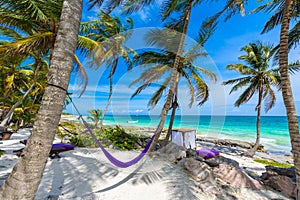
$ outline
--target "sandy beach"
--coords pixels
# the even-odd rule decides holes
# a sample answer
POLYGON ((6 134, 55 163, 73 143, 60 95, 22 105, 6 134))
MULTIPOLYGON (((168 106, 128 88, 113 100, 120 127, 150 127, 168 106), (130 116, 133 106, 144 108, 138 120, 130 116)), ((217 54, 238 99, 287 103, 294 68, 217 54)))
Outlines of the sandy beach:
MULTIPOLYGON (((184 164, 175 164, 172 160, 170 155, 162 152, 155 152, 145 156, 139 163, 128 168, 123 169, 113 166, 99 149, 75 148, 75 150, 67 152, 61 153, 61 158, 48 160, 42 181, 37 194, 36 199, 40 200, 47 199, 70 199, 135 200, 142 199, 146 200, 188 199, 249 199, 286 199, 290 199, 279 192, 267 188, 259 189, 252 189, 244 187, 233 187, 223 182, 213 180, 218 194, 213 194, 203 191, 203 184, 189 174, 182 167, 184 164)), ((5 150, 5 154, 0 157, 0 185, 2 185, 12 169, 18 158, 12 151, 24 147, 19 141, 28 137, 30 133, 30 129, 22 129, 13 134, 10 140, 0 141, 0 149, 5 150)), ((218 146, 222 156, 237 161, 243 171, 250 171, 260 177, 265 170, 265 165, 255 162, 250 158, 237 155, 237 152, 242 150, 235 148, 218 146)), ((110 149, 109 151, 116 157, 123 161, 128 161, 135 157, 140 151, 121 151, 110 149)), ((269 158, 282 161, 291 162, 291 159, 284 156, 276 156, 263 153, 258 153, 256 158, 269 158)), ((61 142, 56 138, 55 143, 61 142)))

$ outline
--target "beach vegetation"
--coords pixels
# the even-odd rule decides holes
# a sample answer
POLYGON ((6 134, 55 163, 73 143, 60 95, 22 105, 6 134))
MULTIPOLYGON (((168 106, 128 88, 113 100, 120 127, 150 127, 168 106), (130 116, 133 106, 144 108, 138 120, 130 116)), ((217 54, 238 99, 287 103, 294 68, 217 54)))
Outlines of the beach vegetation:
POLYGON ((131 134, 126 133, 126 131, 122 128, 118 126, 114 127, 110 127, 104 128, 103 127, 102 132, 107 139, 116 147, 121 150, 129 150, 138 149, 137 143, 138 141, 138 137, 131 134))
MULTIPOLYGON (((102 126, 101 128, 97 128, 93 129, 93 132, 97 140, 105 147, 113 147, 120 150, 131 150, 138 149, 141 147, 138 145, 140 139, 138 135, 127 133, 126 130, 118 126, 113 127, 109 126, 102 126)), ((69 138, 69 142, 74 145, 81 147, 97 148, 98 146, 96 142, 92 137, 87 131, 82 131, 82 133, 78 133, 74 134, 69 138)))
POLYGON ((278 69, 270 68, 269 62, 272 57, 271 51, 273 46, 263 45, 262 41, 258 41, 245 46, 240 50, 246 53, 243 55, 239 56, 239 60, 243 61, 243 64, 230 64, 225 67, 229 70, 233 70, 241 74, 242 77, 230 80, 223 82, 224 85, 233 85, 230 91, 230 94, 243 88, 245 89, 235 102, 235 106, 239 107, 239 106, 248 102, 254 95, 256 92, 258 95, 258 100, 255 110, 257 111, 256 132, 257 130, 256 140, 254 146, 250 150, 245 152, 244 155, 252 157, 258 149, 260 142, 260 136, 261 110, 262 104, 264 101, 266 113, 274 106, 276 98, 273 88, 280 89, 280 77, 278 69))
POLYGON ((90 115, 91 116, 89 116, 86 118, 94 123, 93 127, 97 127, 97 126, 100 121, 102 117, 102 111, 99 109, 93 109, 95 110, 90 110, 88 111, 90 115))
POLYGON ((282 168, 290 168, 290 167, 294 166, 294 165, 286 163, 278 162, 270 160, 260 159, 254 159, 254 161, 268 166, 272 166, 282 168))
POLYGON ((39 107, 46 82, 46 75, 48 71, 48 63, 44 60, 39 60, 38 57, 32 56, 36 58, 33 63, 29 63, 25 65, 20 65, 23 59, 16 59, 13 57, 7 56, 0 59, 0 68, 3 73, 1 79, 2 79, 1 84, 4 84, 1 91, 0 89, 2 106, 1 109, 3 110, 1 118, 2 118, 1 125, 2 127, 6 127, 10 125, 17 129, 32 124, 34 120, 39 107))
POLYGON ((0 149, 0 157, 5 154, 5 151, 0 149))

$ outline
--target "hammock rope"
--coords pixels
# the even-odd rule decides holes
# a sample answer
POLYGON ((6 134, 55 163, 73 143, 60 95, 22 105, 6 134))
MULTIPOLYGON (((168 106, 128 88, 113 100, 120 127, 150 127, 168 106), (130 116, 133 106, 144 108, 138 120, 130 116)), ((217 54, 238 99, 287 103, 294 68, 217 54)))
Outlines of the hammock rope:
POLYGON ((144 150, 134 158, 131 160, 127 162, 124 162, 119 160, 107 151, 104 147, 96 137, 91 128, 88 124, 84 119, 80 113, 72 99, 69 94, 68 92, 67 95, 79 116, 87 130, 90 134, 93 139, 109 161, 116 166, 120 168, 126 168, 131 166, 135 164, 141 160, 148 151, 153 141, 158 129, 156 129, 153 135, 150 140, 147 144, 144 150))

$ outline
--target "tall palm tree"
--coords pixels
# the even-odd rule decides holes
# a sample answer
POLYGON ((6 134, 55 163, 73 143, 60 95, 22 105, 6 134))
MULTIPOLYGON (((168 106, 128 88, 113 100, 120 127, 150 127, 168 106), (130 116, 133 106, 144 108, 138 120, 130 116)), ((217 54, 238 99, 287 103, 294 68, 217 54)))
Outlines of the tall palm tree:
POLYGON ((280 33, 280 41, 279 60, 280 72, 282 83, 282 94, 285 106, 288 119, 288 124, 291 141, 293 155, 296 172, 297 188, 297 192, 296 199, 300 200, 300 145, 299 147, 300 138, 298 120, 297 114, 292 91, 288 69, 288 58, 289 30, 291 14, 292 14, 293 2, 297 2, 299 7, 299 1, 285 0, 284 4, 284 8, 282 18, 282 23, 280 33))
MULTIPOLYGON (((275 22, 274 25, 277 25, 280 20, 281 22, 280 36, 279 55, 279 60, 280 72, 282 87, 282 94, 287 114, 289 131, 291 140, 292 150, 294 157, 294 163, 296 171, 297 187, 297 194, 296 198, 299 200, 300 198, 300 146, 298 145, 300 140, 298 122, 294 100, 288 70, 288 62, 289 44, 292 45, 294 41, 298 41, 298 39, 293 40, 293 34, 289 35, 290 21, 292 17, 298 18, 299 14, 299 0, 271 0, 267 3, 271 6, 267 8, 268 13, 278 9, 275 14, 273 20, 269 20, 275 22)), ((236 9, 231 9, 230 4, 241 8, 240 11, 244 10, 244 6, 249 0, 229 0, 223 10, 223 12, 210 19, 216 20, 225 12, 229 13, 229 17, 235 14, 236 9)), ((294 27, 291 31, 291 33, 297 33, 299 25, 297 22, 294 30, 294 27)), ((272 27, 272 24, 270 23, 269 27, 272 27)))
POLYGON ((109 79, 109 95, 104 109, 102 115, 100 122, 100 127, 102 124, 112 97, 113 91, 113 78, 114 74, 117 69, 119 63, 119 59, 122 58, 128 66, 128 70, 131 70, 133 64, 130 57, 136 54, 134 50, 125 45, 126 41, 130 38, 131 34, 131 29, 133 29, 133 22, 131 18, 126 18, 126 24, 122 23, 119 17, 113 17, 107 14, 102 11, 99 15, 99 20, 94 20, 82 23, 80 29, 82 34, 91 39, 94 44, 96 41, 96 45, 93 48, 93 52, 90 54, 92 57, 90 64, 95 65, 97 69, 105 62, 106 67, 110 68, 109 79))
MULTIPOLYGON (((262 34, 269 32, 282 23, 284 7, 284 1, 282 0, 273 0, 271 1, 266 3, 253 10, 252 13, 255 13, 263 11, 269 13, 273 13, 271 12, 275 11, 271 16, 267 22, 265 24, 262 34)), ((288 40, 289 48, 290 50, 297 47, 299 43, 300 37, 300 25, 299 14, 300 12, 299 1, 293 1, 292 7, 291 20, 293 20, 293 27, 290 29, 289 34, 289 42, 288 40)), ((279 58, 279 45, 274 48, 274 51, 276 51, 275 58, 277 62, 279 58)))
POLYGON ((25 148, 24 153, 18 161, 10 175, 0 189, 0 199, 33 199, 40 183, 47 160, 61 115, 66 95, 66 90, 68 87, 70 75, 73 65, 74 54, 76 47, 82 9, 82 0, 64 0, 61 15, 59 27, 53 52, 51 61, 51 65, 48 76, 48 83, 46 87, 41 106, 39 111, 37 120, 35 121, 32 133, 25 148))
MULTIPOLYGON (((206 102, 209 96, 209 87, 202 78, 201 74, 208 76, 212 81, 216 81, 216 76, 211 72, 205 68, 194 65, 194 62, 201 57, 207 56, 203 49, 204 44, 212 34, 214 30, 214 26, 209 28, 202 28, 199 32, 198 42, 191 48, 187 52, 183 51, 183 56, 181 56, 179 65, 177 69, 178 73, 176 78, 174 95, 170 109, 172 109, 172 113, 170 119, 168 131, 166 137, 166 141, 168 141, 171 134, 172 129, 177 107, 178 107, 178 88, 180 80, 186 80, 191 97, 189 105, 191 107, 196 100, 199 106, 206 102)), ((138 83, 143 84, 136 89, 136 92, 131 96, 134 97, 149 86, 154 84, 158 84, 160 85, 149 101, 148 105, 152 107, 156 106, 159 101, 170 85, 170 78, 169 74, 171 73, 176 55, 173 51, 160 50, 158 51, 147 51, 140 53, 136 60, 136 64, 146 67, 146 68, 139 78, 132 82, 131 85, 138 83), (162 83, 158 83, 161 79, 163 79, 162 83)), ((153 30, 148 34, 146 36, 147 40, 157 42, 162 49, 172 49, 173 43, 177 36, 174 33, 174 38, 169 40, 165 40, 165 34, 169 34, 169 38, 172 37, 168 30, 161 30, 153 30)))
POLYGON ((184 47, 186 35, 187 33, 188 27, 190 20, 191 13, 193 6, 195 6, 201 2, 199 1, 188 0, 182 1, 174 0, 170 0, 164 3, 166 4, 163 6, 162 15, 162 19, 164 20, 168 18, 169 18, 172 13, 176 13, 180 16, 177 24, 183 24, 182 31, 182 32, 178 46, 178 48, 176 51, 176 55, 172 69, 172 72, 170 78, 170 84, 167 98, 160 115, 161 119, 157 128, 157 134, 156 134, 152 143, 150 147, 150 151, 154 150, 155 145, 159 138, 165 122, 174 94, 175 87, 178 74, 178 72, 177 68, 179 67, 180 61, 184 47))
MULTIPOLYGON (((158 140, 165 123, 166 119, 174 94, 175 87, 176 83, 176 79, 178 75, 177 69, 180 61, 179 61, 183 51, 187 32, 191 14, 192 8, 197 5, 201 3, 201 1, 193 0, 186 0, 182 1, 176 0, 166 0, 162 6, 162 19, 165 20, 169 18, 172 14, 176 14, 178 18, 177 24, 182 24, 182 30, 179 42, 177 45, 178 47, 175 52, 176 52, 176 56, 174 62, 174 67, 172 68, 172 72, 170 76, 170 84, 166 101, 162 109, 160 116, 160 121, 157 128, 156 134, 152 143, 150 147, 150 151, 154 150, 155 144, 158 140)), ((152 3, 153 1, 146 0, 128 1, 121 0, 117 1, 108 1, 107 6, 109 8, 114 8, 122 3, 124 12, 131 13, 140 9, 144 6, 152 3)), ((104 2, 100 0, 88 0, 93 6, 96 5, 101 6, 104 2)))
POLYGON ((248 151, 244 153, 244 155, 252 157, 255 153, 260 143, 260 132, 261 110, 262 103, 264 100, 266 112, 272 108, 275 102, 276 98, 272 86, 277 86, 280 90, 280 80, 279 71, 274 69, 269 69, 269 62, 271 58, 271 47, 263 45, 261 41, 257 41, 257 42, 244 46, 241 50, 245 52, 246 54, 239 57, 239 60, 243 61, 247 64, 231 64, 226 67, 229 70, 234 70, 243 75, 243 77, 231 80, 225 81, 223 84, 225 85, 234 84, 230 92, 231 93, 240 89, 246 87, 245 91, 238 98, 235 103, 235 106, 239 107, 240 105, 248 102, 253 96, 256 92, 258 95, 258 101, 255 109, 257 112, 256 130, 257 132, 256 140, 254 146, 248 151))

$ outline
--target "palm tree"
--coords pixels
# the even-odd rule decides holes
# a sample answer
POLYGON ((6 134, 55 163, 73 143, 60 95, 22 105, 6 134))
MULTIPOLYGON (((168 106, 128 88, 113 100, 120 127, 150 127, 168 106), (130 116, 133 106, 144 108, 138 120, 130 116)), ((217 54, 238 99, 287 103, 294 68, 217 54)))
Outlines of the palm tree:
POLYGON ((82 8, 82 0, 64 0, 62 9, 61 18, 51 61, 51 65, 48 76, 48 84, 47 84, 40 109, 38 113, 38 117, 34 124, 34 127, 31 135, 25 148, 23 156, 19 159, 12 172, 0 189, 0 199, 33 199, 40 183, 47 160, 61 115, 66 95, 66 90, 68 87, 70 75, 73 65, 74 53, 76 48, 78 32, 80 23, 82 8))
MULTIPOLYGON (((41 80, 41 76, 45 77, 45 71, 48 72, 48 62, 42 59, 38 56, 32 56, 35 57, 35 63, 31 65, 27 65, 23 67, 25 69, 17 69, 21 67, 17 66, 16 67, 18 68, 12 68, 13 72, 11 76, 14 77, 17 75, 16 71, 20 71, 24 77, 25 75, 27 80, 22 81, 19 88, 17 86, 17 91, 18 89, 21 96, 20 96, 16 102, 12 105, 0 124, 0 126, 5 127, 9 124, 14 114, 15 109, 29 96, 32 94, 30 93, 37 95, 36 91, 42 92, 44 91, 39 91, 38 87, 34 90, 35 86, 37 85, 39 80, 41 80), (31 79, 33 80, 28 80, 31 79)), ((15 84, 15 82, 14 84, 15 79, 7 78, 9 80, 10 84, 6 84, 11 86, 15 84)), ((3 94, 7 94, 11 88, 12 87, 7 87, 5 93, 3 94)), ((46 80, 42 78, 42 81, 46 82, 46 80)), ((5 98, 8 95, 4 95, 5 98)))
POLYGON ((99 20, 94 20, 81 23, 81 34, 85 35, 92 40, 93 43, 97 42, 93 47, 92 58, 90 64, 95 65, 97 69, 105 62, 106 67, 110 68, 109 81, 109 95, 104 109, 102 115, 100 122, 101 127, 105 116, 112 97, 113 91, 113 78, 114 74, 117 69, 119 63, 119 59, 122 58, 126 63, 128 67, 128 70, 131 70, 132 66, 131 56, 135 56, 135 51, 124 44, 130 38, 131 34, 131 29, 133 29, 133 22, 131 18, 126 18, 126 24, 122 24, 122 23, 119 17, 113 17, 101 11, 99 15, 99 20))
MULTIPOLYGON (((298 122, 294 100, 288 71, 288 60, 289 46, 297 44, 298 38, 299 22, 296 23, 294 28, 291 31, 289 36, 290 19, 293 18, 298 19, 299 13, 299 0, 270 0, 262 9, 266 8, 266 12, 271 12, 277 10, 275 14, 271 18, 266 25, 264 30, 267 31, 271 29, 272 27, 281 23, 280 35, 279 56, 279 60, 280 72, 282 88, 282 94, 287 113, 289 130, 294 158, 294 163, 296 171, 297 187, 297 191, 300 191, 300 146, 298 145, 300 140, 298 122)), ((244 6, 249 0, 229 0, 223 10, 218 13, 218 14, 211 18, 210 22, 217 20, 224 12, 228 12, 227 19, 234 15, 238 11, 244 11, 244 6)), ((300 192, 297 192, 296 198, 300 200, 300 192)))
MULTIPOLYGON (((170 77, 170 84, 166 101, 162 109, 160 116, 161 119, 159 123, 156 131, 157 133, 151 145, 150 150, 154 150, 155 144, 159 138, 165 122, 174 94, 175 87, 178 74, 177 68, 178 68, 184 47, 184 45, 190 19, 192 8, 197 5, 201 3, 201 1, 187 0, 182 1, 176 0, 167 0, 162 7, 162 19, 165 20, 169 18, 172 14, 176 13, 179 17, 176 24, 177 25, 182 24, 182 33, 179 40, 178 44, 174 45, 178 47, 176 50, 176 55, 174 63, 170 77)), ((123 5, 123 12, 131 13, 140 9, 144 6, 152 3, 154 1, 144 0, 138 0, 134 2, 130 1, 125 1, 119 0, 121 1, 108 1, 106 7, 110 10, 121 4, 123 5)), ((104 2, 100 0, 89 0, 90 4, 91 2, 93 7, 95 5, 101 6, 104 2)))
MULTIPOLYGON (((41 57, 44 57, 48 59, 52 59, 52 52, 58 29, 59 18, 60 16, 62 4, 63 0, 55 1, 49 1, 36 3, 29 0, 17 4, 7 0, 0 3, 1 8, 0 17, 2 20, 0 24, 0 32, 4 34, 6 38, 10 38, 10 42, 1 43, 0 48, 0 55, 6 56, 8 54, 25 58, 32 58, 37 61, 36 66, 42 63, 41 57), (28 13, 21 11, 28 9, 27 6, 32 9, 33 14, 28 17, 28 13), (20 34, 21 31, 24 34, 20 34)), ((6 126, 11 118, 14 110, 24 99, 36 84, 33 81, 32 85, 22 98, 19 99, 11 109, 6 117, 2 122, 1 126, 6 126)), ((83 93, 88 81, 85 70, 76 55, 74 55, 76 65, 80 70, 76 69, 81 75, 81 76, 85 81, 83 87, 83 93)), ((87 37, 81 36, 78 42, 78 48, 87 52, 91 50, 91 46, 84 46, 87 44, 86 40, 90 41, 87 37)))
POLYGON ((280 78, 278 70, 273 69, 269 69, 269 62, 271 58, 271 47, 263 45, 260 41, 256 41, 258 42, 248 44, 240 50, 245 51, 246 55, 239 56, 239 60, 243 61, 248 65, 242 64, 231 64, 226 67, 229 70, 234 70, 243 75, 243 77, 231 80, 225 81, 223 84, 225 85, 234 84, 230 92, 231 93, 240 89, 246 87, 245 91, 238 98, 235 103, 235 106, 239 107, 240 105, 248 102, 253 96, 256 92, 258 95, 258 102, 255 108, 257 112, 257 116, 256 127, 257 132, 256 141, 252 149, 244 153, 244 155, 252 157, 255 153, 258 148, 260 141, 260 129, 261 107, 263 100, 265 103, 265 108, 266 112, 272 108, 274 104, 276 99, 275 94, 271 86, 277 86, 280 90, 280 78))
POLYGON ((97 127, 98 124, 101 119, 102 113, 103 112, 99 109, 94 109, 96 110, 91 110, 87 111, 89 112, 91 116, 86 117, 93 122, 94 122, 94 128, 97 127))
POLYGON ((299 144, 300 138, 299 130, 298 119, 291 86, 290 79, 288 71, 288 52, 289 36, 288 38, 289 32, 290 20, 292 12, 292 8, 293 2, 296 2, 299 7, 299 1, 285 0, 284 4, 284 8, 282 16, 282 23, 280 33, 280 41, 279 60, 280 72, 282 83, 282 94, 285 106, 288 119, 288 124, 291 141, 295 168, 296 169, 297 191, 296 199, 300 200, 300 148, 299 144))
POLYGON ((193 6, 196 6, 201 1, 196 1, 190 0, 182 1, 174 0, 170 0, 166 2, 165 3, 165 4, 162 11, 163 12, 162 17, 163 20, 167 19, 172 13, 176 12, 180 15, 178 22, 175 24, 183 24, 182 28, 182 32, 176 53, 173 66, 172 68, 172 72, 170 76, 170 82, 168 94, 166 101, 163 107, 160 115, 161 119, 157 128, 157 134, 156 134, 152 143, 150 147, 150 151, 154 150, 155 145, 159 138, 165 122, 167 115, 169 109, 171 105, 171 102, 173 98, 175 90, 176 80, 178 76, 178 68, 180 63, 180 59, 184 48, 185 40, 190 20, 191 13, 193 6))
MULTIPOLYGON (((172 112, 170 119, 168 131, 165 141, 168 141, 171 134, 172 129, 177 107, 178 107, 178 88, 180 80, 184 79, 187 83, 191 97, 189 105, 191 107, 196 100, 199 106, 206 102, 209 96, 209 90, 208 86, 202 78, 201 74, 208 76, 212 81, 216 81, 216 76, 211 72, 203 68, 192 64, 200 57, 207 56, 203 51, 204 42, 205 43, 214 31, 214 27, 209 28, 202 28, 199 32, 198 43, 196 44, 186 52, 183 52, 184 55, 180 58, 180 62, 177 69, 178 73, 176 79, 175 86, 175 90, 171 106, 172 112)), ((133 97, 140 93, 143 90, 152 85, 156 84, 160 85, 157 90, 150 99, 148 104, 151 108, 155 107, 170 84, 170 76, 176 55, 174 52, 163 50, 158 51, 147 51, 140 53, 136 60, 135 64, 147 67, 140 77, 131 83, 131 85, 138 83, 142 85, 138 87, 136 91, 132 96, 133 97), (157 82, 162 79, 164 79, 161 85, 157 82)), ((173 43, 177 36, 175 33, 173 39, 165 40, 165 34, 168 34, 170 39, 170 32, 167 30, 161 30, 153 30, 148 34, 146 36, 146 40, 153 41, 159 44, 160 47, 164 49, 172 49, 173 43)))
MULTIPOLYGON (((8 54, 16 56, 24 56, 28 58, 32 57, 33 52, 37 55, 43 56, 49 60, 52 58, 52 52, 57 34, 63 0, 49 1, 42 1, 36 2, 32 0, 27 0, 17 3, 10 0, 5 0, 0 2, 0 33, 4 34, 10 41, 0 45, 0 55, 4 56, 8 54), (33 11, 30 15, 23 10, 33 11)), ((75 69, 80 73, 84 81, 83 92, 88 82, 85 71, 77 56, 74 54, 75 69)), ((78 48, 85 49, 86 52, 90 50, 88 46, 84 46, 81 44, 87 44, 81 41, 88 40, 84 36, 80 36, 81 42, 80 44, 78 40, 78 48)))
MULTIPOLYGON (((265 24, 262 34, 266 33, 270 31, 281 24, 282 23, 284 7, 284 1, 282 0, 273 0, 273 1, 265 3, 254 10, 251 12, 254 13, 264 11, 268 13, 275 11, 275 12, 269 19, 265 24)), ((298 4, 300 3, 296 1, 293 1, 291 17, 291 20, 293 20, 294 24, 292 28, 290 29, 289 34, 289 38, 288 42, 289 50, 296 48, 299 42, 300 37, 300 33, 299 29, 300 25, 299 17, 298 16, 300 12, 298 4)), ((278 62, 279 56, 279 45, 278 45, 274 48, 275 54, 274 58, 276 62, 278 62)))

